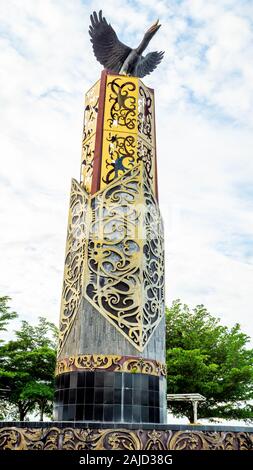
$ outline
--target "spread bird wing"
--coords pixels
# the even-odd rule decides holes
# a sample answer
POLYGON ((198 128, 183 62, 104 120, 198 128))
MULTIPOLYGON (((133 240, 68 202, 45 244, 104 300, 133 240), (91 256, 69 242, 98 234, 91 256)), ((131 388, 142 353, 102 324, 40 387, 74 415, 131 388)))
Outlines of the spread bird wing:
POLYGON ((94 53, 97 59, 105 68, 110 69, 115 72, 119 72, 125 60, 131 51, 131 48, 120 42, 114 30, 111 25, 107 23, 106 19, 102 15, 102 10, 100 10, 98 16, 96 12, 95 12, 90 16, 91 22, 89 29, 89 33, 90 35, 94 53))
POLYGON ((146 56, 142 56, 137 64, 135 72, 136 76, 142 78, 146 75, 150 74, 158 65, 162 60, 164 55, 164 52, 159 52, 155 51, 157 52, 152 52, 147 54, 146 56))

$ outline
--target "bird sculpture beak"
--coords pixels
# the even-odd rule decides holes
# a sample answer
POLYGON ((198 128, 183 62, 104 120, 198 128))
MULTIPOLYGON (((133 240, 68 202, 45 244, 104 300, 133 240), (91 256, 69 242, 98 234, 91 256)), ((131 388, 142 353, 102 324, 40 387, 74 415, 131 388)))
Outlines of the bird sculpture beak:
POLYGON ((153 33, 157 32, 158 30, 161 26, 161 24, 159 24, 159 19, 149 28, 148 32, 153 33))

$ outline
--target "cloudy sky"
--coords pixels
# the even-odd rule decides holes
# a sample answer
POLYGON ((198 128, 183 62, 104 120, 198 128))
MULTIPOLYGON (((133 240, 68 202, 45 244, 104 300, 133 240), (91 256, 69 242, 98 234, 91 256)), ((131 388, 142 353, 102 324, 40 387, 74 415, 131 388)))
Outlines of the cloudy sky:
POLYGON ((144 83, 155 88, 156 101, 158 160, 160 202, 166 228, 166 286, 167 304, 177 297, 193 306, 203 302, 211 313, 221 317, 223 323, 231 325, 238 320, 246 332, 252 336, 253 273, 253 133, 253 0, 120 0, 94 1, 72 0, 0 0, 0 117, 1 151, 0 184, 1 253, 0 294, 12 296, 12 306, 25 319, 34 323, 41 314, 58 323, 63 271, 70 179, 79 177, 84 94, 99 77, 101 69, 93 56, 87 31, 90 13, 103 7, 104 14, 113 25, 121 39, 135 48, 145 28, 159 17, 162 27, 150 45, 150 50, 166 50, 163 64, 144 83))

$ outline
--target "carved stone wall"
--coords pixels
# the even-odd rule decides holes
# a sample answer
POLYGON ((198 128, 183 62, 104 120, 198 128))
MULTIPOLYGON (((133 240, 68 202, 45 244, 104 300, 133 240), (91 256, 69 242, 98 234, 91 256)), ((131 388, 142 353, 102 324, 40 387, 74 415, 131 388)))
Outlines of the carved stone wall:
POLYGON ((124 428, 112 429, 95 429, 72 427, 58 427, 57 423, 52 423, 52 425, 45 427, 12 427, 5 422, 6 426, 0 428, 0 450, 145 450, 149 451, 154 450, 253 450, 253 430, 245 431, 237 431, 235 427, 225 431, 183 429, 185 430, 155 429, 128 429, 124 428))

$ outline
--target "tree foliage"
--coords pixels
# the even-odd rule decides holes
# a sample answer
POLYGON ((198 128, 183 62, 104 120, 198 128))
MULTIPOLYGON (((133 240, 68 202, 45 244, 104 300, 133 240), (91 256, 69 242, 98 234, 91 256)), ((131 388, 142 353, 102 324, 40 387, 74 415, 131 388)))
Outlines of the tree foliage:
MULTIPOLYGON (((192 311, 178 300, 172 303, 172 307, 166 310, 166 326, 167 356, 168 378, 167 376, 168 393, 199 393, 205 396, 207 401, 199 407, 199 417, 206 417, 210 418, 219 417, 223 418, 253 420, 253 407, 250 403, 253 397, 253 350, 246 348, 250 338, 241 331, 239 324, 234 325, 231 329, 220 324, 220 320, 210 315, 203 305, 198 305, 192 311)), ((169 406, 176 415, 185 415, 192 421, 192 408, 190 404, 181 402, 169 402, 169 406)))
MULTIPOLYGON (((7 296, 4 296, 0 297, 0 331, 6 331, 7 329, 6 327, 10 320, 17 318, 17 313, 13 311, 11 311, 10 306, 9 308, 8 303, 11 299, 7 296)), ((4 340, 0 339, 0 343, 4 342, 2 341, 4 340)))
POLYGON ((41 316, 37 325, 33 326, 26 321, 22 321, 20 329, 15 332, 15 339, 5 343, 0 348, 0 388, 9 391, 1 398, 18 409, 19 418, 22 422, 26 417, 28 413, 34 411, 38 408, 40 413, 40 419, 43 420, 44 413, 50 414, 51 412, 54 389, 54 376, 56 356, 57 329, 53 323, 49 322, 41 316))

